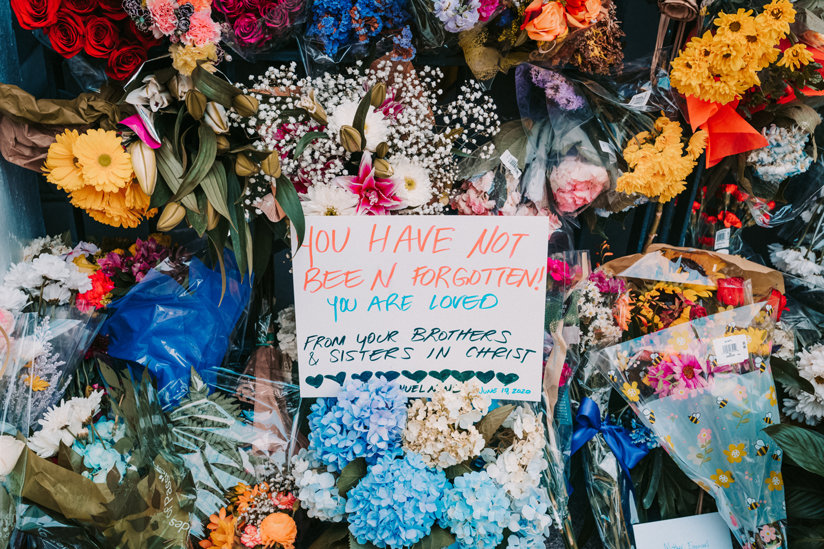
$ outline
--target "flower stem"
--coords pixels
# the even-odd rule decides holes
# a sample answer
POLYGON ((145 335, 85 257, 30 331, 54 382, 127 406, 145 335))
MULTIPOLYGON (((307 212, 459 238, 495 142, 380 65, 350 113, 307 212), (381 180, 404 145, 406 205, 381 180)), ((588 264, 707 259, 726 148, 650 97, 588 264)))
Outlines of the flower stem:
POLYGON ((647 250, 653 242, 657 234, 661 219, 663 210, 663 202, 658 202, 655 213, 655 217, 642 252, 646 252, 647 250))

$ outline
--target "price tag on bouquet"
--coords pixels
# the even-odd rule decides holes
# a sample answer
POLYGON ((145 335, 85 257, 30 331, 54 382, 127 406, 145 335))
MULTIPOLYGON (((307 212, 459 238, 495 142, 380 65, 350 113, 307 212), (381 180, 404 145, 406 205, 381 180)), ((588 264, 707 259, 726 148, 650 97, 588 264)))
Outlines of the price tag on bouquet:
POLYGON ((397 381, 408 396, 426 396, 440 387, 474 379, 480 381, 491 398, 534 401, 540 399, 543 347, 549 224, 547 217, 415 216, 308 217, 304 243, 293 255, 293 268, 301 392, 306 397, 334 396, 348 379, 367 380, 373 376, 397 381))

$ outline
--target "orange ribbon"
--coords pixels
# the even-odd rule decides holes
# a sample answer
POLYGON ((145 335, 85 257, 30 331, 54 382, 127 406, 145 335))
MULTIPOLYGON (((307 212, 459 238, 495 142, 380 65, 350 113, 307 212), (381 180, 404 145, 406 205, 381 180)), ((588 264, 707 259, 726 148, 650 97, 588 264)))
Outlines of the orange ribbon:
POLYGON ((693 96, 686 96, 689 121, 693 132, 700 128, 704 129, 708 135, 706 150, 706 167, 709 168, 717 164, 725 157, 752 150, 766 147, 768 143, 765 137, 748 123, 736 110, 738 102, 736 101, 725 104, 704 101, 693 96))

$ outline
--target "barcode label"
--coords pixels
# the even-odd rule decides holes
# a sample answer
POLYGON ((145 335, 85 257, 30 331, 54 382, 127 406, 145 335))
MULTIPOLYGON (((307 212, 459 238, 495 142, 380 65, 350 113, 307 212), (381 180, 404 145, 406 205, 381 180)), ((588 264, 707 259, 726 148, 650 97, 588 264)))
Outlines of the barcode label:
POLYGON ((615 149, 611 143, 605 141, 599 140, 600 147, 602 151, 606 153, 609 157, 611 162, 616 162, 617 158, 615 154, 615 149))
POLYGON ((501 155, 500 160, 501 162, 507 170, 511 173, 513 177, 520 178, 522 173, 518 166, 518 160, 508 149, 501 155))
POLYGON ((715 237, 714 248, 717 251, 722 251, 726 253, 728 250, 730 241, 731 229, 729 228, 723 228, 725 229, 718 230, 715 237))
POLYGON ((747 360, 749 356, 747 338, 745 334, 736 335, 713 339, 714 349, 718 365, 722 366, 741 363, 747 360))
POLYGON ((651 91, 647 90, 636 94, 631 98, 629 102, 629 106, 636 108, 642 107, 646 105, 651 95, 651 91))

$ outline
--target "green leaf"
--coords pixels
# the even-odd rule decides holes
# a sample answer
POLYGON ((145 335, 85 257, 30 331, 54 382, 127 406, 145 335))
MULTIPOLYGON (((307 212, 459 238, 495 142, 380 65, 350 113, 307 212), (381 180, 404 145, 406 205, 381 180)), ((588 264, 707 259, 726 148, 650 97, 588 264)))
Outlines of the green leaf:
POLYGON ((789 536, 792 541, 792 549, 821 549, 824 545, 824 525, 818 525, 816 526, 799 526, 792 528, 789 536))
POLYGON ((268 220, 264 216, 259 216, 254 221, 253 241, 252 246, 254 250, 253 267, 253 271, 256 281, 260 281, 267 272, 273 257, 272 252, 274 240, 274 235, 269 226, 268 220))
MULTIPOLYGON (((163 179, 173 193, 177 191, 180 187, 184 171, 183 167, 179 159, 174 154, 173 147, 165 137, 161 147, 156 150, 157 167, 160 174, 163 179)), ((194 195, 189 194, 181 199, 182 205, 191 210, 198 211, 197 201, 194 195)))
POLYGON ((201 238, 206 231, 208 223, 206 211, 207 211, 207 200, 203 192, 198 191, 193 194, 196 198, 198 206, 198 211, 187 210, 186 215, 188 222, 201 238))
POLYGON ((783 385, 788 388, 794 388, 814 395, 815 390, 811 383, 806 379, 801 377, 796 366, 789 362, 773 356, 770 359, 770 365, 774 379, 783 385))
POLYGON ((335 543, 343 539, 346 539, 348 535, 348 526, 344 523, 335 523, 328 526, 328 527, 311 545, 308 549, 327 549, 335 543))
POLYGON ((306 223, 302 207, 298 196, 294 186, 286 176, 282 175, 276 180, 276 191, 275 198, 294 227, 298 241, 298 249, 301 247, 305 234, 306 223))
POLYGON ((790 519, 824 520, 824 490, 817 486, 813 485, 786 485, 786 496, 787 512, 790 519))
POLYGON ((447 467, 444 471, 448 479, 452 480, 465 474, 472 472, 472 468, 468 464, 464 463, 460 463, 453 466, 447 467))
POLYGON ((510 404, 498 407, 486 414, 476 425, 476 427, 487 443, 491 440, 502 424, 515 408, 515 406, 510 404))
POLYGON ((644 509, 650 509, 657 493, 661 477, 663 465, 663 450, 659 448, 655 450, 655 455, 652 466, 652 474, 648 488, 644 495, 642 503, 644 509))
POLYGON ((357 485, 366 474, 366 463, 364 458, 357 458, 345 466, 340 475, 336 483, 340 496, 344 497, 349 490, 357 485))
POLYGON ((364 133, 366 118, 371 104, 371 100, 374 87, 369 89, 360 102, 356 111, 353 122, 353 127, 359 132, 361 139, 361 145, 365 146, 366 143, 365 132, 364 133))
POLYGON ((212 129, 206 124, 201 124, 198 129, 199 143, 199 147, 191 166, 182 181, 180 187, 171 200, 176 201, 190 193, 197 187, 207 174, 215 162, 217 148, 216 135, 212 129))
POLYGON ((798 426, 787 424, 779 424, 767 427, 763 430, 777 442, 787 456, 796 464, 810 472, 824 477, 824 435, 798 426))
POLYGON ((455 541, 455 537, 449 532, 438 526, 433 526, 430 534, 410 547, 410 549, 443 549, 452 545, 455 541))
POLYGON ((225 168, 221 162, 215 162, 209 171, 201 182, 201 186, 209 202, 215 210, 222 216, 230 221, 234 227, 237 227, 229 211, 227 189, 227 177, 225 168))
POLYGON ((228 109, 232 107, 232 99, 241 93, 239 89, 233 86, 228 82, 209 72, 204 69, 200 65, 192 71, 192 76, 194 87, 204 94, 208 99, 219 103, 228 109))
POLYGON ((172 136, 172 143, 176 149, 174 151, 179 157, 180 153, 179 146, 183 120, 186 114, 187 114, 187 110, 184 103, 180 108, 176 117, 175 123, 172 136))
POLYGON ((305 133, 298 142, 294 150, 293 158, 297 158, 301 156, 307 146, 313 141, 317 139, 329 139, 329 136, 324 132, 314 131, 305 133))

